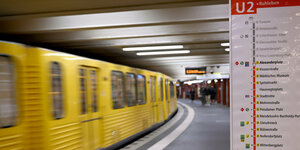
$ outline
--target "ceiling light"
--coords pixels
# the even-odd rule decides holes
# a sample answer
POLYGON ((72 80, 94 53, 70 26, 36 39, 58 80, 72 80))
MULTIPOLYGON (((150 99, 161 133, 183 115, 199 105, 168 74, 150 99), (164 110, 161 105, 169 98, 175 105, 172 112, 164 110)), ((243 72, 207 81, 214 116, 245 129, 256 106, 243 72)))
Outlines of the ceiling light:
POLYGON ((157 46, 141 47, 133 47, 123 48, 123 51, 140 51, 155 50, 159 50, 174 49, 182 49, 183 47, 183 45, 170 45, 168 46, 157 46))
POLYGON ((229 52, 230 50, 230 48, 226 48, 225 51, 229 52))
POLYGON ((139 52, 135 54, 139 56, 150 55, 161 55, 176 54, 181 54, 190 53, 190 50, 179 50, 177 51, 163 51, 149 52, 139 52))
POLYGON ((196 83, 202 83, 204 81, 202 80, 194 80, 189 82, 196 83))
POLYGON ((225 46, 230 46, 230 43, 221 43, 221 46, 227 47, 225 46))

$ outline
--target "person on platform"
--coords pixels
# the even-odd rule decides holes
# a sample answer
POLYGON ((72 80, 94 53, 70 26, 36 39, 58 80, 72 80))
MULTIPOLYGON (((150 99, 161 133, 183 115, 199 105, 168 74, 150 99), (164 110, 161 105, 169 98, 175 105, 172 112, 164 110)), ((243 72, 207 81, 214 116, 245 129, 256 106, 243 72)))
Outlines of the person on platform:
POLYGON ((191 103, 192 101, 192 104, 195 98, 195 91, 193 87, 190 92, 191 103))
POLYGON ((190 92, 188 88, 186 91, 186 98, 188 99, 190 96, 190 92))
POLYGON ((204 91, 205 97, 205 99, 206 103, 210 104, 211 102, 211 97, 210 99, 211 94, 210 96, 211 93, 208 87, 205 87, 204 91))
POLYGON ((214 104, 215 103, 216 95, 216 90, 214 86, 211 86, 210 90, 211 100, 211 104, 214 104))
POLYGON ((205 106, 206 102, 205 95, 206 97, 205 93, 205 89, 206 88, 202 87, 200 89, 200 99, 202 103, 203 106, 204 104, 205 106))

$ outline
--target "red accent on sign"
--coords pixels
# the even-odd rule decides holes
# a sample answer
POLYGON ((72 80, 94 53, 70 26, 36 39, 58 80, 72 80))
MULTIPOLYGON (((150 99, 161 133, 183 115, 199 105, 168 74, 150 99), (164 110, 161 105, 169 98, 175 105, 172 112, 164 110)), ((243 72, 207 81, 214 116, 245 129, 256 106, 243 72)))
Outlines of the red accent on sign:
POLYGON ((244 108, 239 109, 243 112, 244 110, 244 108))
POLYGON ((279 7, 298 6, 300 6, 300 1, 298 0, 271 0, 273 1, 267 0, 231 0, 231 14, 233 15, 252 14, 256 14, 257 12, 257 8, 264 8, 279 7))
POLYGON ((253 150, 256 150, 256 117, 253 117, 253 150))
POLYGON ((231 14, 233 15, 250 14, 256 14, 257 10, 256 0, 231 0, 231 14))
POLYGON ((300 1, 298 0, 271 0, 273 1, 267 0, 256 0, 257 2, 257 8, 264 8, 277 7, 281 7, 296 6, 300 6, 300 1))
POLYGON ((238 61, 234 64, 239 65, 239 62, 238 61))
POLYGON ((256 72, 256 68, 257 67, 253 66, 253 150, 256 150, 256 82, 255 84, 256 78, 255 80, 256 72))

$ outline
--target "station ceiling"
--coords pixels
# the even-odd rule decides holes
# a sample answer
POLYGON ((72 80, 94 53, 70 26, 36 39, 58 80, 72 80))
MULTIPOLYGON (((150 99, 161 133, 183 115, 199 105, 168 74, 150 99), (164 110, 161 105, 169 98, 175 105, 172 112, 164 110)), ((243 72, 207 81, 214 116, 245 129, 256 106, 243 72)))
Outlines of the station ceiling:
POLYGON ((34 0, 0 0, 0 39, 5 40, 14 41, 23 43, 52 49, 117 63, 146 69, 161 72, 182 81, 194 78, 196 77, 192 75, 185 75, 184 67, 214 66, 228 65, 229 61, 229 55, 220 44, 229 42, 229 11, 228 0, 118 0, 120 1, 112 0, 46 0, 42 1, 34 0), (151 46, 163 46, 166 45, 183 45, 183 49, 187 49, 192 52, 188 54, 158 55, 150 56, 137 56, 135 52, 123 52, 122 48, 130 47, 151 46))

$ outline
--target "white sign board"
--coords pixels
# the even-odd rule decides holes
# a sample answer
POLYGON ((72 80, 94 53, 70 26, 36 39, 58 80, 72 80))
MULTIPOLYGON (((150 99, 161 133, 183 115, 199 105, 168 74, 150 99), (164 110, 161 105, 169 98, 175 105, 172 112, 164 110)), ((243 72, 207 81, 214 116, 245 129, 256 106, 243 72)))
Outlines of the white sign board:
POLYGON ((231 0, 231 84, 231 150, 296 150, 300 149, 300 51, 300 0, 231 0))

